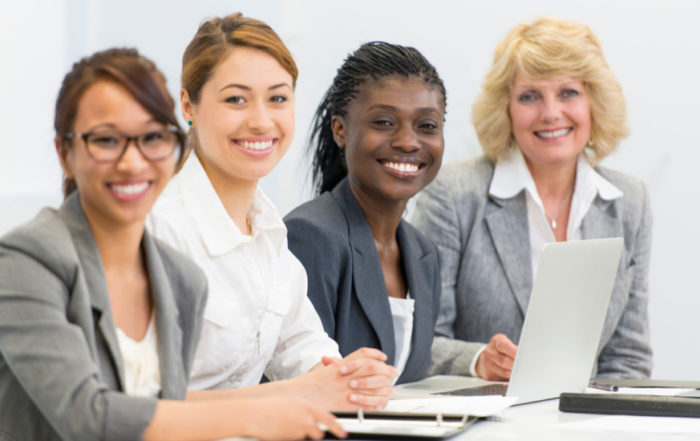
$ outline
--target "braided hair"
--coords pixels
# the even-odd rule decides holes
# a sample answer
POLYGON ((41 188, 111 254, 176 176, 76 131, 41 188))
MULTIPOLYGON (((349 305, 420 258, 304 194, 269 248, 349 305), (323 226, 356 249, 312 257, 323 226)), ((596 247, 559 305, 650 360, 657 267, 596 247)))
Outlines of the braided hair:
POLYGON ((312 157, 312 178, 314 190, 319 194, 332 189, 348 174, 344 154, 334 140, 331 124, 334 116, 345 116, 350 102, 359 95, 360 87, 371 80, 376 82, 391 76, 418 77, 424 80, 426 84, 437 88, 441 95, 443 108, 446 106, 446 93, 444 85, 435 68, 419 51, 412 47, 406 47, 379 41, 375 41, 364 44, 346 58, 337 72, 332 84, 324 96, 314 115, 307 154, 312 157))

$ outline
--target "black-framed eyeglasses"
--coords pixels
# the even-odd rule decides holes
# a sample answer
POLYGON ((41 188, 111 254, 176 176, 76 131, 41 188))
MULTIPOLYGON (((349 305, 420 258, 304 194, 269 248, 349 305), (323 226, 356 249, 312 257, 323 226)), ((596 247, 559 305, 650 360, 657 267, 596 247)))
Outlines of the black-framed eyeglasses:
POLYGON ((121 158, 130 142, 133 141, 143 156, 150 161, 159 161, 172 155, 178 143, 178 128, 172 125, 165 127, 134 136, 130 136, 118 130, 106 128, 100 128, 84 133, 69 132, 63 136, 68 139, 74 139, 79 138, 83 140, 88 154, 97 162, 114 162, 121 158))

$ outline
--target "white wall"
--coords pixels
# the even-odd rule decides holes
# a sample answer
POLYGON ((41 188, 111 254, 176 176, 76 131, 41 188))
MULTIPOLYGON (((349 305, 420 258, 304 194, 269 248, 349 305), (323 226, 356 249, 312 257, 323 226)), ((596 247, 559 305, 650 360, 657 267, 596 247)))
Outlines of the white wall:
POLYGON ((700 99, 700 2, 676 0, 590 0, 584 3, 555 0, 508 1, 504 0, 455 2, 439 0, 429 2, 360 0, 350 2, 262 0, 215 1, 153 0, 9 0, 0 19, 0 234, 30 217, 43 205, 60 203, 60 172, 52 146, 53 105, 61 78, 78 57, 111 46, 135 46, 155 60, 167 76, 171 92, 177 95, 181 54, 202 19, 239 10, 269 23, 286 40, 300 68, 297 96, 297 137, 288 156, 262 184, 283 214, 308 197, 307 163, 301 161, 310 121, 314 109, 345 55, 363 42, 378 39, 417 47, 436 65, 449 91, 446 129, 446 161, 478 155, 480 151, 470 122, 470 107, 490 63, 494 45, 513 25, 544 15, 555 15, 589 24, 603 44, 609 62, 621 80, 628 101, 631 135, 605 163, 644 179, 650 191, 655 219, 650 282, 650 318, 656 363, 654 377, 700 379, 700 349, 695 341, 700 335, 700 275, 694 257, 700 249, 700 212, 696 195, 700 185, 700 144, 696 133, 700 99))

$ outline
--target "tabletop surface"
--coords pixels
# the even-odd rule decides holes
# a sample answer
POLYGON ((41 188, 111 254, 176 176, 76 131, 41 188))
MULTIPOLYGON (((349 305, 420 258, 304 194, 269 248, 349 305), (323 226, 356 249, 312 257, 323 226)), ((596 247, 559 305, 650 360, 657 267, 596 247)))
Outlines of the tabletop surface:
MULTIPOLYGON (((510 407, 499 417, 477 422, 461 433, 450 438, 450 441, 462 440, 469 441, 601 441, 613 441, 700 440, 700 418, 673 418, 626 416, 567 413, 558 411, 559 399, 544 401, 510 407)), ((406 398, 423 394, 428 390, 437 391, 480 384, 485 381, 469 377, 437 376, 414 383, 397 387, 397 396, 406 398)))
MULTIPOLYGON (((569 413, 558 411, 559 399, 552 399, 533 403, 514 406, 506 409, 500 417, 479 421, 460 433, 450 438, 449 441, 662 441, 673 441, 700 440, 700 418, 678 418, 625 416, 569 413)), ((397 387, 397 398, 424 396, 428 389, 432 391, 479 384, 484 381, 468 377, 454 377, 438 376, 410 384, 397 387)))

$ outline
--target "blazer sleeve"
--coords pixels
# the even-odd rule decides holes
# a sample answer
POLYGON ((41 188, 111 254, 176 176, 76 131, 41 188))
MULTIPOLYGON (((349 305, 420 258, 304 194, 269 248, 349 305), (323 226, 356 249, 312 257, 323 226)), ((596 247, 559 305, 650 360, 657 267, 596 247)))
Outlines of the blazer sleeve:
POLYGON ((415 209, 410 222, 419 230, 434 242, 438 249, 441 285, 440 305, 431 352, 432 361, 429 370, 429 375, 445 374, 470 375, 470 365, 477 352, 485 345, 481 343, 469 342, 454 339, 454 326, 457 312, 456 301, 456 291, 461 254, 461 246, 462 240, 459 219, 449 180, 450 175, 443 174, 421 192, 416 199, 415 209))
POLYGON ((441 285, 441 302, 435 331, 436 335, 450 338, 454 337, 454 324, 456 317, 456 311, 455 298, 459 267, 459 263, 461 259, 459 222, 454 203, 451 199, 447 179, 440 175, 436 180, 419 194, 416 199, 415 209, 410 222, 431 240, 437 247, 439 254, 441 285))
POLYGON ((288 243, 290 251, 295 255, 305 268, 308 280, 307 295, 317 312, 321 320, 325 331, 332 339, 336 340, 336 312, 341 276, 352 273, 348 270, 348 254, 347 245, 338 240, 337 233, 309 219, 297 216, 285 219, 288 230, 288 243))
POLYGON ((648 280, 651 240, 652 218, 648 195, 645 187, 641 184, 641 211, 632 218, 638 219, 636 231, 631 244, 632 260, 627 272, 632 274, 627 299, 627 303, 613 335, 603 348, 599 356, 597 376, 604 377, 641 378, 650 377, 652 366, 652 351, 650 343, 648 316, 648 280))
MULTIPOLYGON (((33 257, 21 251, 0 246, 0 376, 0 383, 5 391, 12 390, 16 397, 15 404, 31 401, 54 431, 66 440, 132 440, 141 438, 155 411, 156 399, 133 397, 111 390, 99 381, 97 368, 91 355, 89 345, 81 328, 68 320, 68 302, 71 286, 49 268, 33 257)), ((5 404, 13 400, 13 396, 2 396, 5 404)), ((76 269, 71 277, 78 278, 76 269)))

